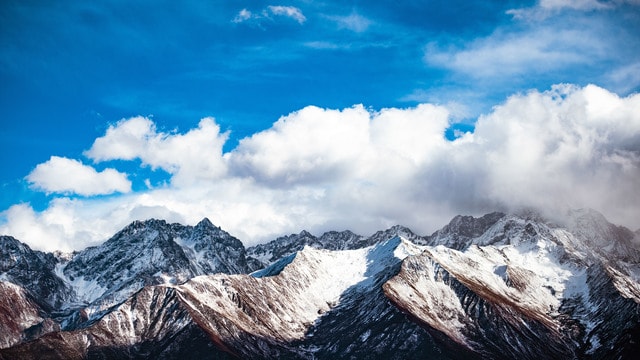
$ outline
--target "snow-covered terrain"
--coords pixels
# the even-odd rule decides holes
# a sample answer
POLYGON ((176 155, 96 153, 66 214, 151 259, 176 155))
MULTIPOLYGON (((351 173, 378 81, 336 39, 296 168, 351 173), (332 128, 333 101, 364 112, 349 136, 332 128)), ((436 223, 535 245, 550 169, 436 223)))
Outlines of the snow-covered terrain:
POLYGON ((400 225, 366 238, 348 231, 326 233, 317 238, 306 231, 244 250, 242 243, 205 219, 194 228, 155 220, 133 223, 100 246, 64 256, 35 252, 11 237, 0 238, 0 291, 5 300, 0 303, 1 358, 29 358, 46 352, 53 358, 123 357, 174 358, 197 354, 198 358, 468 358, 632 358, 640 345, 640 300, 638 234, 611 224, 593 210, 574 211, 562 222, 549 222, 532 212, 517 214, 492 213, 478 218, 459 216, 433 235, 420 237, 400 225), (259 271, 260 264, 271 264, 259 271))

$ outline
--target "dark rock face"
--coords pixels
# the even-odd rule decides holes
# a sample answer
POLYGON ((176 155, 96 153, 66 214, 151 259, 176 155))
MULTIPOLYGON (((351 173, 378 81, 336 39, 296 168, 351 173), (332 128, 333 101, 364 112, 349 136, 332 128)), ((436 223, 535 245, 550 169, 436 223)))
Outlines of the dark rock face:
POLYGON ((578 358, 593 359, 634 358, 640 350, 640 267, 635 233, 609 223, 597 212, 585 210, 573 212, 564 228, 530 214, 507 215, 495 212, 479 218, 459 216, 430 237, 419 237, 400 225, 365 238, 348 231, 326 233, 317 238, 305 231, 245 250, 241 242, 205 220, 193 227, 153 220, 133 223, 100 246, 81 251, 67 260, 33 251, 13 238, 1 237, 0 312, 0 359, 43 358, 253 358, 331 359, 335 358, 534 359, 578 358), (272 265, 253 273, 264 262, 272 265))
POLYGON ((426 239, 426 244, 431 246, 442 245, 458 250, 463 249, 470 245, 472 239, 482 236, 488 229, 505 216, 505 213, 495 212, 483 216, 479 218, 475 218, 471 216, 465 216, 459 215, 455 217, 445 226, 441 229, 437 231, 426 239))
POLYGON ((23 287, 40 306, 47 309, 60 307, 71 298, 72 292, 70 288, 55 273, 55 268, 58 261, 54 255, 33 250, 28 246, 9 236, 0 236, 0 276, 5 280, 23 287))
MULTIPOLYGON (((101 245, 69 255, 66 260, 51 254, 31 250, 28 246, 11 237, 5 236, 0 237, 0 276, 5 280, 22 287, 31 300, 37 304, 41 317, 67 330, 90 325, 110 311, 111 307, 120 303, 145 286, 167 283, 178 284, 199 275, 217 273, 247 273, 258 267, 250 264, 257 261, 247 258, 244 246, 240 241, 204 219, 195 227, 172 224, 159 220, 135 221, 101 245)), ((33 337, 25 332, 38 333, 35 329, 25 329, 21 339, 33 337)), ((41 327, 40 332, 53 328, 49 326, 41 327)))

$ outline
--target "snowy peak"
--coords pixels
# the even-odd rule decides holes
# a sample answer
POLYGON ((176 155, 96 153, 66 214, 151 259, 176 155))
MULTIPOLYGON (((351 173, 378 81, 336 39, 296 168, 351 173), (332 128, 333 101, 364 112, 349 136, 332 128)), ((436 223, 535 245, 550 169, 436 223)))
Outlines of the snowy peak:
POLYGON ((636 239, 636 235, 629 229, 609 223, 602 214, 592 209, 570 210, 567 228, 572 233, 588 247, 605 257, 617 260, 636 262, 640 262, 640 247, 636 239))
POLYGON ((240 241, 212 224, 208 219, 204 219, 194 227, 177 224, 169 224, 162 220, 134 221, 100 246, 88 248, 74 255, 69 262, 58 267, 58 274, 75 288, 78 302, 89 304, 98 304, 100 309, 105 309, 124 300, 144 286, 160 284, 180 284, 195 276, 213 273, 245 273, 253 269, 248 266, 244 248, 240 241))
POLYGON ((195 227, 195 229, 204 228, 214 228, 219 229, 219 227, 214 226, 212 222, 206 217, 205 216, 195 227))
POLYGON ((418 244, 423 244, 424 240, 409 229, 399 225, 397 225, 389 229, 383 231, 379 231, 369 237, 365 237, 354 233, 348 230, 342 231, 332 231, 326 232, 319 237, 316 237, 307 231, 278 238, 268 243, 254 246, 247 249, 247 253, 251 256, 259 260, 265 265, 269 265, 280 259, 302 250, 306 246, 312 247, 317 249, 338 250, 347 250, 364 248, 385 241, 397 236, 418 244))
POLYGON ((28 291, 31 296, 39 301, 41 306, 48 308, 54 308, 62 305, 71 295, 70 289, 65 285, 63 281, 56 276, 54 270, 57 260, 53 255, 33 250, 27 245, 22 243, 14 238, 9 236, 0 236, 0 280, 9 281, 22 287, 28 291))
POLYGON ((494 358, 552 358, 617 357, 634 351, 635 344, 627 338, 640 330, 640 302, 637 275, 640 268, 639 262, 621 262, 605 257, 595 248, 593 239, 600 239, 611 245, 621 239, 615 235, 616 227, 592 213, 580 217, 581 230, 560 228, 528 214, 504 215, 490 225, 486 222, 484 232, 467 231, 469 224, 477 223, 478 219, 459 217, 450 226, 435 234, 432 239, 441 243, 428 247, 422 254, 405 259, 400 273, 384 285, 385 293, 393 303, 414 317, 437 338, 450 339, 476 356, 494 358), (545 343, 544 349, 535 345, 545 343))
POLYGON ((459 215, 455 217, 445 226, 427 238, 427 244, 432 246, 437 245, 444 245, 456 249, 462 249, 470 245, 473 240, 485 234, 489 228, 493 226, 499 221, 505 217, 505 213, 495 212, 477 218, 470 216, 465 216, 459 215))
POLYGON ((589 210, 573 212, 567 226, 559 226, 530 211, 513 214, 492 213, 481 217, 458 216, 430 237, 419 237, 403 226, 395 226, 366 238, 349 231, 331 231, 317 237, 304 230, 246 250, 240 241, 205 219, 193 227, 153 220, 133 222, 102 245, 73 254, 55 256, 34 251, 12 238, 0 238, 0 317, 0 333, 6 333, 0 358, 22 358, 44 353, 60 358, 105 357, 176 358, 185 356, 259 358, 493 358, 497 359, 584 358, 631 358, 640 351, 640 266, 634 244, 636 234, 607 222, 602 215, 589 210), (54 307, 52 301, 34 301, 52 292, 60 300, 65 289, 73 296, 54 307), (260 265, 250 254, 272 265, 248 275, 260 265), (48 273, 64 287, 45 286, 48 273))
POLYGON ((372 352, 368 344, 357 340, 365 335, 373 337, 402 322, 409 330, 392 342, 385 344, 390 348, 409 347, 416 346, 417 341, 408 335, 426 334, 398 314, 386 319, 383 315, 394 310, 382 300, 381 284, 393 275, 393 269, 409 254, 419 254, 421 248, 397 237, 385 242, 363 249, 334 251, 307 246, 288 258, 288 262, 283 265, 275 264, 265 272, 276 266, 282 267, 276 274, 268 276, 224 275, 204 276, 195 278, 178 288, 181 297, 195 313, 202 316, 198 321, 214 339, 220 339, 231 352, 242 358, 309 358, 314 356, 329 357, 332 352, 341 347, 344 340, 348 341, 353 350, 359 347, 363 354, 372 352), (366 319, 379 319, 375 334, 367 326, 356 326, 348 314, 366 319), (339 326, 350 327, 349 333, 343 331, 323 332, 328 323, 334 329, 339 326), (295 348, 289 344, 298 344, 295 348))
POLYGON ((244 273, 254 270, 256 266, 252 264, 246 255, 246 251, 241 241, 226 232, 220 228, 214 226, 206 217, 193 228, 184 228, 174 240, 182 249, 189 260, 194 266, 197 275, 217 273, 227 273, 231 274, 244 273))
POLYGON ((397 236, 414 243, 424 245, 426 240, 420 236, 416 235, 413 231, 406 227, 401 225, 395 225, 390 228, 386 230, 376 232, 371 236, 364 241, 365 246, 369 246, 377 243, 397 236))

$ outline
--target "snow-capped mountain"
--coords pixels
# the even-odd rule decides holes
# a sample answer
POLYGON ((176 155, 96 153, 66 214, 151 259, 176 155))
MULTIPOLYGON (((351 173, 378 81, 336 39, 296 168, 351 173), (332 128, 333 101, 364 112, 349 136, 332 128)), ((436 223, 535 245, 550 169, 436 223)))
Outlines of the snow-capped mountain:
MULTIPOLYGON (((419 237, 400 225, 366 238, 349 232, 328 232, 317 238, 305 231, 245 250, 240 242, 206 220, 193 227, 153 220, 131 224, 102 245, 74 254, 70 260, 30 251, 49 260, 44 267, 61 282, 60 292, 73 296, 52 312, 33 300, 38 293, 26 288, 35 280, 18 282, 3 269, 0 295, 10 300, 0 301, 0 330, 5 338, 0 339, 0 359, 31 358, 35 354, 50 354, 51 358, 173 358, 188 356, 202 358, 465 358, 525 359, 586 358, 632 358, 640 349, 640 266, 638 254, 639 234, 611 224, 594 210, 573 211, 563 222, 549 222, 534 213, 509 214, 493 213, 481 217, 459 216, 431 236, 419 237), (59 312, 64 308, 77 308, 73 314, 59 312), (260 262, 272 264, 255 272, 260 262)), ((11 239, 11 250, 31 254, 17 240, 11 239)))
POLYGON ((264 244, 259 244, 248 248, 246 253, 250 256, 261 261, 265 266, 273 263, 278 260, 300 251, 306 246, 318 249, 337 250, 350 250, 363 248, 389 239, 395 236, 400 236, 417 244, 424 243, 424 240, 409 229, 402 226, 396 225, 386 230, 377 232, 369 237, 358 235, 348 230, 339 232, 337 231, 330 231, 323 234, 319 237, 313 235, 306 231, 281 237, 264 244))
POLYGON ((73 256, 69 262, 58 263, 56 270, 59 278, 65 280, 75 291, 77 302, 91 306, 85 309, 91 319, 94 311, 100 313, 125 300, 131 295, 145 286, 168 283, 179 284, 199 275, 217 273, 246 273, 253 270, 256 262, 247 258, 245 248, 240 241, 212 224, 208 219, 204 219, 194 227, 177 224, 169 224, 161 220, 136 221, 126 227, 100 246, 87 248, 73 256))
POLYGON ((259 262, 246 256, 245 248, 240 241, 204 219, 194 227, 168 223, 160 220, 136 221, 119 232, 100 246, 92 247, 76 253, 56 256, 33 250, 13 238, 4 236, 0 240, 1 257, 0 262, 0 279, 16 284, 25 289, 27 293, 40 307, 45 317, 55 318, 63 328, 71 329, 99 318, 113 306, 120 303, 145 286, 167 283, 178 284, 199 275, 217 273, 247 273, 262 267, 259 262))
POLYGON ((630 232, 611 225, 591 212, 576 212, 571 214, 570 223, 574 225, 568 229, 552 226, 539 220, 520 216, 500 216, 492 213, 491 219, 456 218, 446 227, 430 238, 436 246, 427 247, 424 252, 405 261, 399 274, 384 285, 385 294, 399 307, 423 324, 438 339, 453 340, 462 351, 490 358, 616 358, 637 351, 640 332, 640 289, 637 277, 640 266, 638 262, 623 262, 616 259, 634 259, 638 252, 627 236, 630 232), (606 236, 623 236, 608 241, 622 241, 612 247, 614 257, 605 258, 600 255, 611 250, 597 246, 605 242, 606 236), (465 235, 449 231, 454 227, 464 228, 465 235), (480 229, 470 232, 465 229, 480 229))
POLYGON ((203 354, 205 349, 218 356, 220 351, 243 358, 292 358, 339 357, 346 353, 356 357, 413 358, 426 351, 436 351, 427 332, 404 316, 384 298, 381 285, 396 273, 401 262, 406 256, 419 254, 423 249, 397 236, 387 241, 364 249, 333 251, 307 247, 290 258, 290 262, 274 276, 220 274, 196 277, 181 285, 166 284, 145 288, 90 326, 80 330, 48 334, 36 340, 8 350, 3 354, 10 356, 38 353, 54 353, 58 357, 151 356, 177 356, 173 351, 187 351, 169 340, 187 331, 203 343, 195 350, 203 354), (155 343, 151 350, 137 345, 149 340, 155 343))
POLYGON ((72 298, 72 292, 63 279, 56 276, 55 269, 58 259, 52 254, 33 250, 27 245, 9 236, 0 236, 0 281, 6 281, 20 286, 42 307, 46 309, 53 309, 61 306, 72 298))

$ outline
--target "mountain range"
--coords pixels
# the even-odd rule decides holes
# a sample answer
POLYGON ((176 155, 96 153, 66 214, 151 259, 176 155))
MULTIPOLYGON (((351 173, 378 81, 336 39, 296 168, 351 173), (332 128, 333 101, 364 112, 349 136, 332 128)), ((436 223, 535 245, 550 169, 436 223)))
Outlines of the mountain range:
POLYGON ((420 236, 399 225, 366 237, 347 231, 331 231, 317 237, 305 231, 247 248, 239 240, 205 219, 193 227, 153 219, 133 222, 102 244, 72 253, 45 253, 33 249, 10 236, 0 236, 0 359, 170 358, 326 359, 330 358, 433 359, 584 359, 634 358, 640 349, 640 232, 613 225, 595 210, 574 210, 561 222, 553 222, 532 211, 511 214, 493 213, 480 217, 458 216, 430 236, 420 236))

